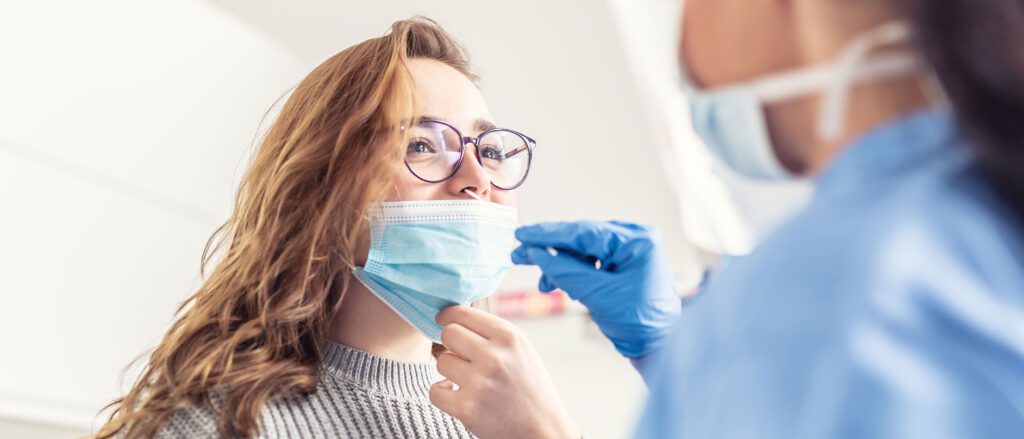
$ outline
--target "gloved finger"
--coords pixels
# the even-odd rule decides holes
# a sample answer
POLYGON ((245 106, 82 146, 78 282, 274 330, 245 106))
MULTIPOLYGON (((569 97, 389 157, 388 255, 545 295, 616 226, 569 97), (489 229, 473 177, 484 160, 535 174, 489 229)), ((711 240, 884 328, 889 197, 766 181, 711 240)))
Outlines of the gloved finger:
POLYGON ((640 224, 623 221, 617 220, 613 220, 609 222, 609 223, 637 232, 645 232, 650 230, 647 226, 640 224))
MULTIPOLYGON (((527 247, 527 253, 529 259, 540 268, 549 285, 553 286, 587 277, 600 278, 607 274, 597 269, 592 265, 588 264, 572 256, 561 253, 553 256, 545 250, 537 247, 527 247)), ((564 290, 572 299, 577 299, 580 294, 584 295, 585 291, 581 291, 562 285, 564 290)), ((600 284, 603 280, 595 279, 594 284, 600 284)))
POLYGON ((629 230, 611 223, 591 221, 581 221, 579 222, 554 222, 542 223, 521 227, 516 230, 516 238, 524 245, 543 247, 552 247, 559 250, 568 250, 580 255, 593 257, 603 260, 611 256, 627 236, 622 235, 629 230))
POLYGON ((511 254, 511 259, 513 264, 520 265, 533 265, 533 263, 528 259, 527 254, 526 246, 522 245, 516 247, 511 254))
MULTIPOLYGON (((529 257, 528 245, 522 245, 513 250, 511 257, 512 263, 519 265, 537 265, 529 257)), ((582 255, 571 250, 562 249, 555 252, 568 255, 576 258, 590 265, 594 265, 598 258, 582 255)))
POLYGON ((549 293, 559 288, 551 281, 549 277, 542 275, 538 283, 538 288, 541 292, 545 293, 549 293))

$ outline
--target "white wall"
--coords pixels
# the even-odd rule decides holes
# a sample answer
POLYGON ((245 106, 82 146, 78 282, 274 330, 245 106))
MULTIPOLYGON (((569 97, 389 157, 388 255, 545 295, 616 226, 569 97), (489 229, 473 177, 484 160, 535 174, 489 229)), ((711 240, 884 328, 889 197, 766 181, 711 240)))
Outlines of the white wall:
POLYGON ((87 427, 98 408, 118 393, 119 376, 124 366, 159 340, 179 302, 196 286, 199 258, 205 238, 227 214, 236 171, 264 109, 307 68, 293 53, 228 13, 200 1, 147 3, 128 1, 31 1, 5 1, 0 6, 0 97, 0 211, 0 270, 3 274, 0 338, 4 360, 0 362, 0 415, 87 427))
MULTIPOLYGON (((272 102, 321 60, 353 42, 381 34, 392 21, 418 13, 435 18, 466 44, 483 79, 482 89, 500 123, 528 132, 540 142, 535 169, 520 194, 522 222, 585 218, 634 220, 660 226, 672 245, 670 253, 680 276, 692 274, 693 256, 680 231, 676 197, 660 165, 621 42, 605 3, 579 0, 499 2, 447 1, 337 2, 221 1, 179 0, 175 2, 8 0, 0 4, 0 269, 4 280, 0 290, 0 416, 87 429, 100 406, 119 393, 122 367, 158 342, 180 301, 197 286, 199 257, 206 238, 228 213, 233 187, 260 119, 272 102), (495 23, 520 27, 498 32, 495 23)), ((559 381, 571 410, 592 437, 625 436, 642 395, 642 385, 623 360, 575 314, 560 320, 524 322, 559 381)), ((511 288, 533 284, 537 272, 518 269, 507 283, 511 288)))

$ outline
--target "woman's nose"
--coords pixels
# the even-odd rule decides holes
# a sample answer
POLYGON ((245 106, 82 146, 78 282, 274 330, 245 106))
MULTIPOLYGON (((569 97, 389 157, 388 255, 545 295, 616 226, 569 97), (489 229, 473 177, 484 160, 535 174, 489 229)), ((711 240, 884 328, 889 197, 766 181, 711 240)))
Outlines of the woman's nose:
POLYGON ((491 188, 491 180, 489 175, 485 169, 481 166, 476 156, 476 144, 469 142, 465 146, 464 156, 461 164, 455 175, 446 182, 447 188, 451 195, 458 196, 462 196, 468 190, 485 198, 489 196, 491 188))

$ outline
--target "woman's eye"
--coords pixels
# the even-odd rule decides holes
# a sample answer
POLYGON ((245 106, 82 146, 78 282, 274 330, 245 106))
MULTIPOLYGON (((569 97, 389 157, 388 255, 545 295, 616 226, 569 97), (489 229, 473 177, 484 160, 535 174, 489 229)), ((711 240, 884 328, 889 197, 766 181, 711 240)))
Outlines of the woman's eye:
POLYGON ((498 147, 489 146, 484 148, 481 152, 481 156, 483 159, 487 159, 499 161, 504 161, 504 156, 502 152, 498 147))
POLYGON ((425 140, 414 140, 407 146, 407 154, 431 154, 436 152, 436 151, 432 144, 425 140))

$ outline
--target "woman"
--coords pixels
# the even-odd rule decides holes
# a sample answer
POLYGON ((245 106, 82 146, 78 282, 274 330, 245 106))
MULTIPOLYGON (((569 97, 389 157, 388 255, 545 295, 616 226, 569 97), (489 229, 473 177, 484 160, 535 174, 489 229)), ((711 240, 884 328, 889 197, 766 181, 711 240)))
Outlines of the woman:
MULTIPOLYGON (((711 150, 736 171, 754 179, 815 178, 816 195, 807 207, 761 243, 752 254, 730 262, 684 310, 673 297, 658 240, 644 228, 622 223, 567 223, 534 225, 516 231, 523 245, 513 254, 514 261, 542 267, 541 289, 560 288, 587 305, 595 321, 623 354, 635 361, 653 391, 637 437, 671 438, 969 438, 1024 437, 1024 123, 1024 2, 1017 0, 917 0, 893 1, 795 0, 687 0, 680 51, 695 128, 711 150), (665 330, 678 320, 671 337, 665 330)), ((483 325, 493 317, 456 306, 438 316, 441 322, 482 329, 445 343, 464 358, 452 386, 434 387, 433 400, 481 437, 549 437, 550 425, 569 425, 569 419, 533 419, 528 407, 545 395, 520 365, 533 362, 518 334, 483 325), (516 359, 511 366, 486 367, 495 358, 516 359)))
POLYGON ((493 292, 508 266, 515 220, 515 190, 527 176, 534 142, 520 133, 495 128, 463 51, 451 37, 431 21, 416 19, 396 22, 387 35, 354 45, 322 63, 296 87, 257 151, 239 190, 233 215, 211 240, 203 265, 214 264, 210 253, 224 249, 205 282, 185 305, 131 390, 112 404, 116 409, 97 437, 470 437, 464 426, 431 405, 426 392, 437 378, 431 348, 441 329, 432 322, 439 307, 474 302, 493 292))

